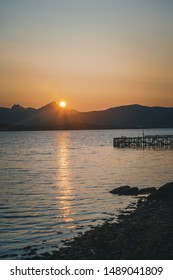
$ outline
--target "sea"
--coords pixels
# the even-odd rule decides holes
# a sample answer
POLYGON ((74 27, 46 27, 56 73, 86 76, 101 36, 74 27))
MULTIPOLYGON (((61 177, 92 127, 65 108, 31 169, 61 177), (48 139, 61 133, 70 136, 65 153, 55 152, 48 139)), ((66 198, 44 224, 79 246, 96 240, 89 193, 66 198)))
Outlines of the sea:
MULTIPOLYGON (((65 245, 66 241, 80 235, 95 226, 100 225, 107 221, 117 222, 118 214, 130 205, 135 205, 137 198, 130 196, 119 196, 109 193, 112 189, 125 185, 141 188, 154 187, 158 188, 164 184, 173 180, 173 148, 113 148, 113 138, 120 136, 142 136, 143 129, 130 130, 102 130, 44 131, 24 131, 0 132, 0 259, 25 259, 43 254, 46 252, 50 253, 65 245)), ((173 129, 145 129, 145 135, 173 134, 173 129)))

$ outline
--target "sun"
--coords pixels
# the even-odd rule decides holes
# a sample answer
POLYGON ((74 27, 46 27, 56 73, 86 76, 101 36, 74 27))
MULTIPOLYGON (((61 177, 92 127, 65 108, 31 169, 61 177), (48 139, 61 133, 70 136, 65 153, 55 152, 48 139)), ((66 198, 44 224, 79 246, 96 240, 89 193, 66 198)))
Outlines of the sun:
POLYGON ((61 108, 65 108, 67 104, 66 105, 66 101, 61 101, 60 100, 59 105, 61 108))

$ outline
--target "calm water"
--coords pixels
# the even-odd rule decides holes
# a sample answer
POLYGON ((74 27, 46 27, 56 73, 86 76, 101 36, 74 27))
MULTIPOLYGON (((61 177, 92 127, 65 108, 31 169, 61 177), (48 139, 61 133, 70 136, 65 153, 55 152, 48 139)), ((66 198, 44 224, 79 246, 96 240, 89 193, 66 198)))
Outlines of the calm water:
MULTIPOLYGON (((112 147, 113 137, 122 135, 131 136, 142 135, 142 130, 100 130, 98 131, 58 131, 36 132, 0 132, 0 258, 22 258, 31 253, 30 246, 35 249, 36 254, 54 250, 58 246, 62 245, 61 241, 72 237, 96 224, 103 223, 105 219, 116 218, 118 211, 131 203, 133 198, 129 197, 118 197, 109 193, 110 189, 126 184, 141 188, 151 186, 159 187, 165 183, 173 180, 173 149, 117 149, 112 147)), ((144 134, 173 134, 173 129, 165 129, 163 130, 146 130, 144 134)))

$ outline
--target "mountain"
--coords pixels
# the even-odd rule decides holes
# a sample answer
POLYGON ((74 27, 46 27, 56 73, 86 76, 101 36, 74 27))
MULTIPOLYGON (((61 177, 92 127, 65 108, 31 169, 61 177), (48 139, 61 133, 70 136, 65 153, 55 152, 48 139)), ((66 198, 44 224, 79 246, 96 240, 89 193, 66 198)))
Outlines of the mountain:
POLYGON ((140 127, 149 128, 156 128, 173 127, 173 108, 157 107, 150 107, 138 105, 130 105, 111 108, 103 111, 97 111, 85 113, 81 113, 80 118, 80 122, 87 123, 92 123, 100 125, 101 124, 108 127, 113 128, 142 128, 140 127))
POLYGON ((58 129, 95 129, 118 128, 169 128, 173 127, 173 108, 161 107, 150 107, 138 105, 129 105, 111 108, 101 111, 79 112, 78 111, 59 107, 56 102, 52 102, 38 109, 30 108, 25 108, 19 105, 13 105, 12 108, 6 108, 0 107, 0 130, 35 130, 58 129))
POLYGON ((6 108, 0 107, 0 124, 7 125, 5 124, 15 125, 20 124, 21 120, 27 119, 33 116, 36 111, 36 109, 30 108, 25 108, 19 105, 14 105, 10 108, 6 108))
POLYGON ((68 120, 78 113, 77 111, 68 109, 60 108, 57 104, 56 102, 52 102, 38 109, 30 108, 25 108, 19 105, 14 105, 10 108, 4 108, 0 107, 0 128, 1 130, 8 129, 27 129, 25 130, 32 129, 57 129, 68 123, 68 120))

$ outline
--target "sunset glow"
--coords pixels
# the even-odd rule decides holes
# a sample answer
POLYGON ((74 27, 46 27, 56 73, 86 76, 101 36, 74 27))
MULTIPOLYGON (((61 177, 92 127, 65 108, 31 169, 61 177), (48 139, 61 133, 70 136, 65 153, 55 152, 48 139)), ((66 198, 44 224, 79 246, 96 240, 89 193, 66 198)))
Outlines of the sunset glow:
POLYGON ((66 101, 60 101, 59 105, 61 108, 65 108, 66 106, 66 101))
POLYGON ((116 106, 131 104, 140 104, 150 106, 173 106, 173 57, 172 53, 173 45, 173 1, 159 1, 155 0, 141 1, 133 0, 129 1, 95 0, 81 1, 77 0, 65 1, 41 0, 41 6, 39 0, 17 0, 13 1, 0 1, 0 23, 1 27, 0 36, 0 106, 10 107, 14 104, 20 104, 25 107, 31 107, 38 108, 55 100, 60 100, 63 95, 70 101, 70 107, 80 111, 98 110, 116 106))

